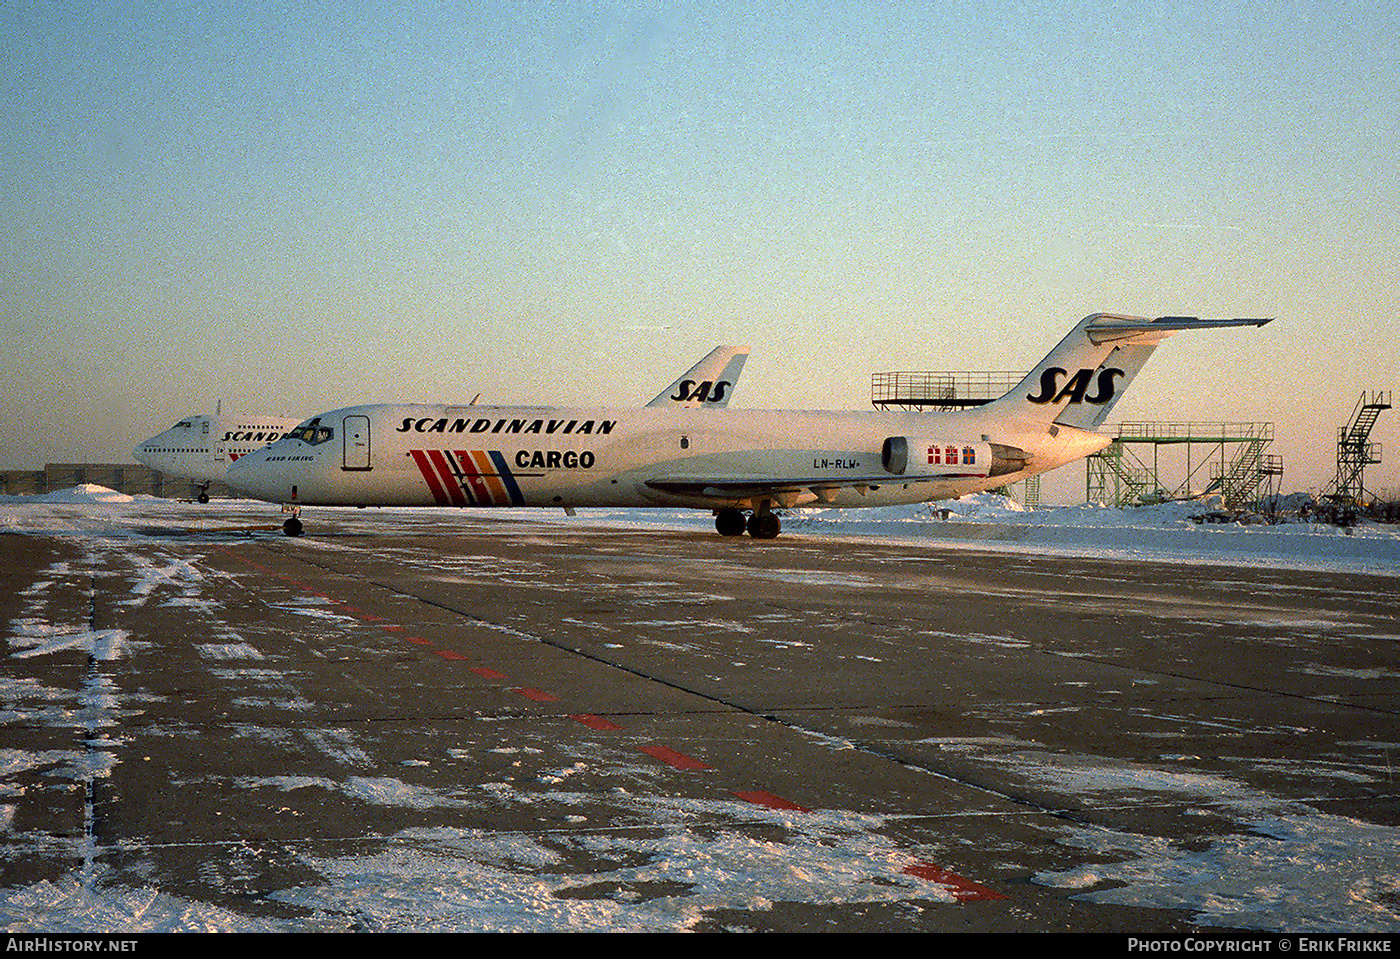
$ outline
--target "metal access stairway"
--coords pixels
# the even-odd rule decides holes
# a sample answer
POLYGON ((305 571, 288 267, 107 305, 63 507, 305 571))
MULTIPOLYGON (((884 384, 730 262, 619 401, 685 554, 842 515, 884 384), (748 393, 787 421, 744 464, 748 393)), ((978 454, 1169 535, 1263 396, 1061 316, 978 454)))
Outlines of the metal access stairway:
POLYGON ((1267 476, 1282 472, 1281 460, 1275 456, 1267 456, 1264 452, 1272 438, 1271 427, 1265 435, 1260 435, 1240 444, 1234 459, 1219 474, 1213 492, 1219 492, 1225 505, 1231 509, 1243 509, 1251 506, 1260 498, 1260 489, 1267 476))
POLYGON ((1133 506, 1163 498, 1166 494, 1160 490, 1156 471, 1145 466, 1117 439, 1109 446, 1090 457, 1087 462, 1087 478, 1086 501, 1108 505, 1133 506))
POLYGON ((1364 499, 1364 468, 1381 461, 1381 444, 1369 442, 1369 435, 1381 412, 1392 408, 1390 391, 1362 392, 1348 424, 1338 430, 1337 455, 1337 471, 1334 480, 1324 493, 1324 498, 1348 505, 1359 505, 1364 499))

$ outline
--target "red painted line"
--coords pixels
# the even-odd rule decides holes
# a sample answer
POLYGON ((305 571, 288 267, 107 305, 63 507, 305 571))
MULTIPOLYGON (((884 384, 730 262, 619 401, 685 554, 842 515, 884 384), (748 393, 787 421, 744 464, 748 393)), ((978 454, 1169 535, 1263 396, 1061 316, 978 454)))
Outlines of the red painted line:
POLYGON ((515 691, 532 700, 542 702, 550 702, 557 701, 558 697, 550 693, 530 688, 520 688, 515 691))
POLYGON ((464 660, 465 657, 455 652, 443 650, 433 650, 440 657, 446 660, 464 660))
POLYGON ((424 453, 440 480, 443 488, 449 497, 452 504, 459 507, 469 505, 460 485, 453 474, 452 468, 443 450, 429 450, 424 453))
POLYGON ((423 638, 410 636, 405 638, 407 642, 423 645, 432 645, 431 641, 423 638))
POLYGON ((732 794, 745 801, 777 810, 809 812, 810 810, 791 801, 762 790, 751 790, 745 791, 731 790, 732 794))
POLYGON ((473 667, 472 671, 485 678, 492 679, 503 680, 508 678, 506 675, 490 668, 482 667, 473 667))
POLYGON ((624 728, 603 718, 590 714, 581 714, 571 717, 576 721, 597 730, 608 731, 613 731, 620 730, 624 728))
POLYGON ((641 751, 678 769, 685 770, 698 770, 713 768, 699 760, 664 746, 652 745, 639 746, 641 751))
POLYGON ((438 479, 436 467, 431 463, 425 451, 419 450, 411 450, 410 454, 423 476, 438 505, 447 505, 451 502, 447 490, 438 479))
POLYGON ((902 870, 907 874, 934 882, 949 889, 958 902, 1007 899, 1009 897, 951 872, 935 864, 924 861, 920 861, 902 870))

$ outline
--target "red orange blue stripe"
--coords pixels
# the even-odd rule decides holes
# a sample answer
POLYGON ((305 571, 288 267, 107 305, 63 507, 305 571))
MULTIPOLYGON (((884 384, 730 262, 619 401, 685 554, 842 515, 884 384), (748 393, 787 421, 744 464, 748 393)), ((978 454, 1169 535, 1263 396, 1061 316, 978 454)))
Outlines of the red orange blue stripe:
POLYGON ((436 503, 440 505, 467 506, 500 506, 523 505, 524 498, 504 456, 498 451, 481 451, 410 450, 410 454, 423 476, 436 503))

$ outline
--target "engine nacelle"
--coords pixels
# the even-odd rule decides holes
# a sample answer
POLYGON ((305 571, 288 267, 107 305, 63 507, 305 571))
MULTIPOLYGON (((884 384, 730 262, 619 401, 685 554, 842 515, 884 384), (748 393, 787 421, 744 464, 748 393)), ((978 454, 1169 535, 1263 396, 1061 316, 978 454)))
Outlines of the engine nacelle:
POLYGON ((908 438, 901 436, 887 438, 882 445, 881 459, 883 467, 887 472, 898 475, 905 474, 908 464, 908 438))
POLYGON ((1025 470, 1029 458, 1023 450, 998 443, 958 441, 938 438, 894 436, 886 439, 882 446, 881 461, 885 470, 893 475, 943 476, 954 477, 1007 475, 1025 470))

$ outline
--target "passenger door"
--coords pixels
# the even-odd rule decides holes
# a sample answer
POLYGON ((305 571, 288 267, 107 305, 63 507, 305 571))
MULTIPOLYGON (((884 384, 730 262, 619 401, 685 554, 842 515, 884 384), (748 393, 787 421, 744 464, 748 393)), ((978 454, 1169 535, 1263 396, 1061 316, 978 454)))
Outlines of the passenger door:
POLYGON ((370 448, 370 422, 368 417, 360 415, 347 415, 343 421, 343 470, 367 471, 371 469, 370 448))

